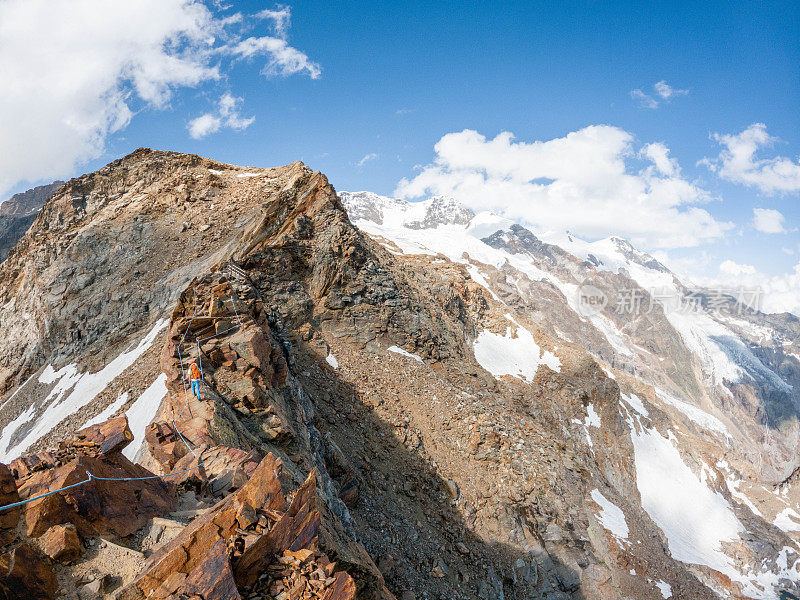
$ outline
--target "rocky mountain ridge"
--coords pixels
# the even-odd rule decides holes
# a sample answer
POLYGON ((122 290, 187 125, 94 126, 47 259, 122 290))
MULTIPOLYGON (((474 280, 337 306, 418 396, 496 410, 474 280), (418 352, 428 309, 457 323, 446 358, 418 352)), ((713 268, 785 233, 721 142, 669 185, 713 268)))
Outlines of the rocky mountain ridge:
POLYGON ((116 478, 140 469, 162 477, 158 485, 119 484, 115 489, 92 481, 3 515, 0 587, 7 595, 32 584, 23 573, 38 573, 35 598, 313 598, 541 598, 546 599, 777 598, 780 593, 796 594, 800 575, 800 500, 792 474, 796 447, 796 321, 777 315, 675 314, 659 304, 642 313, 615 312, 614 294, 631 288, 649 295, 653 283, 685 290, 646 256, 615 242, 590 245, 575 238, 556 245, 496 216, 473 213, 444 198, 411 205, 366 194, 337 194, 325 177, 300 163, 269 169, 230 166, 196 156, 142 149, 92 174, 68 182, 45 206, 0 270, 0 319, 10 325, 0 356, 4 395, 0 405, 0 460, 12 468, 0 472, 2 504, 75 481, 85 465, 116 478), (182 375, 192 357, 201 361, 205 378, 203 402, 186 394, 182 375), (581 305, 586 282, 610 298, 599 311, 581 305), (148 499, 133 512, 131 495, 148 499))
POLYGON ((10 250, 29 228, 36 214, 44 204, 58 189, 65 182, 61 181, 56 181, 50 184, 39 186, 13 196, 0 204, 0 261, 5 260, 10 250))

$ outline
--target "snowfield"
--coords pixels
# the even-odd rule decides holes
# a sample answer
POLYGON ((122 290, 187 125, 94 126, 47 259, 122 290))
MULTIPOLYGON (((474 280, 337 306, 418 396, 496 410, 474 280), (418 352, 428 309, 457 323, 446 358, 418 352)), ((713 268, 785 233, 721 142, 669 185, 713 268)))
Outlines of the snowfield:
POLYGON ((723 550, 723 543, 737 541, 743 528, 726 499, 718 493, 711 490, 683 461, 677 449, 669 439, 662 436, 658 431, 641 427, 632 429, 631 436, 634 447, 637 484, 641 495, 643 508, 664 533, 667 538, 670 552, 673 558, 688 563, 705 565, 727 574, 733 569, 733 561, 723 550))
POLYGON ((0 462, 8 462, 24 454, 26 450, 64 420, 94 400, 106 387, 126 370, 151 347, 159 333, 168 326, 168 319, 160 319, 136 347, 119 355, 101 370, 95 373, 79 373, 76 364, 69 364, 56 372, 50 364, 44 370, 38 379, 39 383, 47 385, 56 384, 48 395, 39 405, 32 406, 6 426, 0 436, 0 462))
POLYGON ((561 368, 560 360, 551 352, 542 350, 535 341, 532 334, 524 328, 517 324, 516 335, 512 335, 512 328, 508 326, 505 337, 486 330, 482 331, 474 342, 473 348, 476 360, 485 369, 497 378, 508 375, 532 382, 540 365, 545 365, 554 371, 560 372, 561 368))

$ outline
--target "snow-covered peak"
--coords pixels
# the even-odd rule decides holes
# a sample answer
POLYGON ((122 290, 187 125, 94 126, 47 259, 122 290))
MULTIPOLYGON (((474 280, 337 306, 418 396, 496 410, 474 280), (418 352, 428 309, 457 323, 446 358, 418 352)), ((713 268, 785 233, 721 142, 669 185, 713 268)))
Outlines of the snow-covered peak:
POLYGON ((412 229, 434 229, 442 225, 457 225, 466 226, 475 216, 473 212, 454 199, 442 196, 435 196, 419 202, 414 202, 382 196, 369 192, 344 192, 338 193, 352 221, 368 221, 379 225, 412 229))
POLYGON ((350 218, 353 222, 361 220, 369 221, 380 225, 384 224, 385 214, 392 214, 403 211, 406 202, 402 200, 379 195, 369 191, 349 192, 345 191, 338 194, 347 211, 350 218))

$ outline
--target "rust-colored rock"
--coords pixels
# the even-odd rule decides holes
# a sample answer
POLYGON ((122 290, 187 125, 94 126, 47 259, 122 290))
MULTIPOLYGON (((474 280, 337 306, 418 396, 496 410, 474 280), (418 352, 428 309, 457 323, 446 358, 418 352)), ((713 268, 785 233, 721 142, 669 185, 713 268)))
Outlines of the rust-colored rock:
POLYGON ((332 585, 323 597, 323 600, 354 600, 356 596, 356 587, 355 582, 346 572, 340 572, 335 575, 335 579, 332 585))
MULTIPOLYGON (((16 483, 9 468, 0 462, 0 507, 15 503, 19 501, 19 495, 17 489, 16 483)), ((15 531, 20 515, 20 508, 13 508, 15 509, 0 510, 0 547, 13 540, 15 531)))
POLYGON ((62 525, 56 525, 47 530, 44 535, 40 538, 41 547, 44 553, 52 559, 66 564, 77 560, 80 556, 83 550, 80 538, 74 525, 70 523, 62 525))
POLYGON ((236 518, 241 509, 237 505, 236 500, 247 504, 257 510, 277 512, 283 511, 286 503, 281 492, 280 473, 280 462, 269 453, 261 462, 246 485, 236 493, 229 495, 218 503, 207 513, 197 518, 176 537, 151 556, 144 566, 140 577, 129 586, 126 597, 134 598, 142 594, 146 597, 154 590, 163 584, 172 573, 191 573, 205 558, 212 548, 220 539, 227 540, 233 535, 238 525, 236 518))
POLYGON ((49 451, 35 454, 28 455, 15 459, 9 464, 9 468, 16 479, 23 479, 35 472, 47 469, 53 467, 56 463, 56 458, 49 451))
POLYGON ((151 454, 160 465, 168 472, 172 470, 177 462, 188 453, 186 446, 180 439, 171 424, 162 422, 150 424, 145 431, 145 440, 147 443, 151 454))
POLYGON ((79 430, 72 438, 60 443, 60 449, 73 448, 79 448, 85 451, 93 451, 100 454, 109 454, 121 452, 133 439, 133 435, 129 427, 127 417, 123 415, 89 427, 79 430))
POLYGON ((250 586, 254 584, 262 570, 266 568, 275 555, 285 550, 296 550, 308 547, 318 536, 320 520, 319 512, 313 510, 314 504, 311 499, 316 497, 316 471, 315 469, 295 495, 290 506, 268 533, 262 536, 246 549, 238 563, 235 570, 237 581, 242 585, 250 586))
POLYGON ((55 598, 58 587, 56 576, 47 558, 31 545, 27 544, 22 544, 10 552, 0 555, 0 600, 51 600, 55 598))
MULTIPOLYGON (((171 485, 159 479, 147 479, 136 481, 105 481, 97 479, 66 491, 48 496, 25 505, 24 512, 28 535, 38 537, 54 525, 69 522, 74 523, 80 534, 86 537, 105 535, 128 536, 143 526, 149 518, 170 512, 175 504, 174 490, 171 485)), ((19 484, 19 494, 24 499, 87 480, 87 471, 98 477, 113 478, 132 478, 153 476, 150 471, 130 461, 120 453, 95 457, 83 455, 60 467, 36 472, 19 484)))
POLYGON ((198 458, 191 454, 184 455, 174 466, 173 470, 176 474, 166 478, 170 483, 181 484, 185 482, 194 482, 199 486, 206 488, 209 493, 214 496, 221 496, 243 487, 254 473, 260 463, 259 456, 254 452, 246 452, 239 449, 220 446, 209 449, 201 449, 198 454, 203 463, 196 469, 190 469, 198 463, 198 458))
POLYGON ((180 590, 186 596, 191 597, 196 594, 206 600, 241 600, 234 578, 229 558, 227 545, 224 539, 220 539, 212 547, 203 560, 186 578, 180 590))

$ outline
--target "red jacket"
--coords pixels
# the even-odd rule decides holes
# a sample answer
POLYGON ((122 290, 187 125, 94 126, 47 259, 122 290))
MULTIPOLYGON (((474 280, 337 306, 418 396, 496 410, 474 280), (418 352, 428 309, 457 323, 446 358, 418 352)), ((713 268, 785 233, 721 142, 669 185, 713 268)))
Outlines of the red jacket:
POLYGON ((201 379, 201 375, 199 370, 196 364, 195 365, 194 363, 190 365, 190 379, 201 379))

